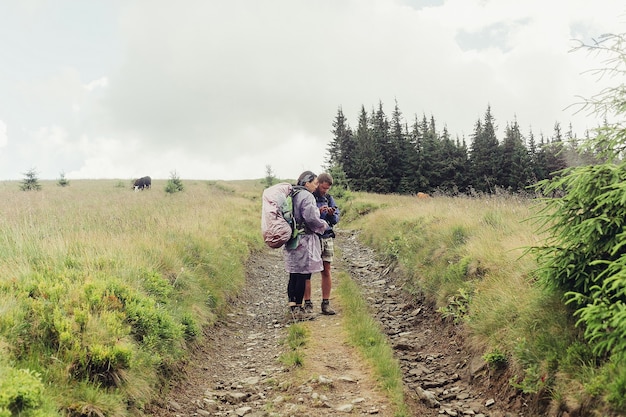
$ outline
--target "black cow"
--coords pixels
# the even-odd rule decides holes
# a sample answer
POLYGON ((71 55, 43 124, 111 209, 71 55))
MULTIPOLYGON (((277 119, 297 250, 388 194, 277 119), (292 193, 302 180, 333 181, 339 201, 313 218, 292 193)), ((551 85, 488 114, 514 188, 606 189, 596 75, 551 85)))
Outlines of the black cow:
POLYGON ((146 188, 150 189, 151 185, 151 177, 149 176, 145 176, 134 181, 134 189, 137 190, 142 190, 146 188))

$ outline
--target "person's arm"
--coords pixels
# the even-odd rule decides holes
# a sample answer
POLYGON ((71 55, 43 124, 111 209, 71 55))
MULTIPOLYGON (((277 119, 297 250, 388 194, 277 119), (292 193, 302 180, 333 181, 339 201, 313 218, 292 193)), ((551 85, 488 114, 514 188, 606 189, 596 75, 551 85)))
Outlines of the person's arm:
POLYGON ((328 206, 334 209, 333 214, 329 216, 328 217, 327 219, 331 225, 334 225, 338 223, 340 219, 340 211, 333 197, 329 195, 328 198, 328 206))
POLYGON ((329 227, 328 223, 321 218, 319 208, 317 207, 315 199, 312 194, 309 193, 308 195, 304 195, 301 201, 302 208, 301 211, 303 219, 309 229, 314 233, 323 234, 329 227))

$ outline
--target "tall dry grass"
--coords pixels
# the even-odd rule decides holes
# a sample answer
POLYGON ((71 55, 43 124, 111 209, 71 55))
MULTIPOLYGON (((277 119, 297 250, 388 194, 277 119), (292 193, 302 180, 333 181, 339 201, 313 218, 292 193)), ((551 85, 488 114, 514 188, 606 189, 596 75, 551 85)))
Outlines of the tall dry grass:
POLYGON ((510 374, 515 376, 510 382, 524 392, 539 393, 558 386, 562 392, 551 392, 558 398, 579 393, 566 390, 580 390, 580 383, 562 383, 562 379, 577 378, 585 372, 584 366, 574 369, 568 365, 568 376, 562 370, 573 360, 565 353, 578 344, 579 336, 573 320, 559 296, 536 285, 534 275, 539 265, 526 249, 540 243, 542 238, 531 220, 536 212, 538 202, 512 195, 474 198, 440 196, 424 199, 408 196, 353 193, 352 199, 343 202, 344 219, 350 219, 349 225, 342 221, 342 226, 360 229, 363 241, 375 248, 382 257, 401 268, 407 278, 404 288, 413 294, 425 295, 434 302, 444 319, 454 322, 463 328, 475 353, 489 359, 506 360, 510 374))
POLYGON ((24 370, 31 372, 32 394, 38 398, 31 410, 59 409, 71 415, 90 409, 108 415, 124 416, 140 408, 157 393, 163 377, 175 370, 190 345, 201 341, 203 327, 211 324, 226 311, 230 299, 236 295, 245 280, 244 262, 251 251, 262 247, 258 223, 262 184, 253 181, 245 185, 248 194, 244 195, 225 183, 204 181, 185 181, 185 192, 171 194, 164 193, 165 181, 154 181, 151 191, 132 192, 129 180, 75 180, 67 187, 58 187, 55 182, 42 181, 42 191, 21 191, 17 182, 0 183, 0 332, 0 378, 6 386, 18 384, 24 370), (39 393, 37 379, 44 382, 46 389, 39 393))

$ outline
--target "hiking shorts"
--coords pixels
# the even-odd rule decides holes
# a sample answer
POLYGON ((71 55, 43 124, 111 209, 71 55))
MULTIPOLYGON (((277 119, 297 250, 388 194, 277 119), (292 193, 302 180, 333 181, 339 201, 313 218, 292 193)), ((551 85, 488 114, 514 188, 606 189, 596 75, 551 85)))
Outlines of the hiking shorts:
POLYGON ((321 253, 322 261, 331 263, 333 262, 334 250, 334 239, 332 238, 321 238, 321 253))

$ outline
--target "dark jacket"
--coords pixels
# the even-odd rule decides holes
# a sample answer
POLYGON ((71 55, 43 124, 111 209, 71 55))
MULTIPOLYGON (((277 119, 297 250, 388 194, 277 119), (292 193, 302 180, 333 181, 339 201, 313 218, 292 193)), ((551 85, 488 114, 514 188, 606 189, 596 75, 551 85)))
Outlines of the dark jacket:
POLYGON ((324 233, 320 235, 323 238, 328 238, 335 237, 332 227, 338 223, 340 219, 340 213, 339 209, 336 204, 334 199, 329 193, 322 197, 316 190, 313 194, 315 198, 318 209, 321 207, 326 206, 334 208, 335 210, 334 214, 331 215, 327 213, 321 213, 320 217, 327 222, 330 227, 324 233))

